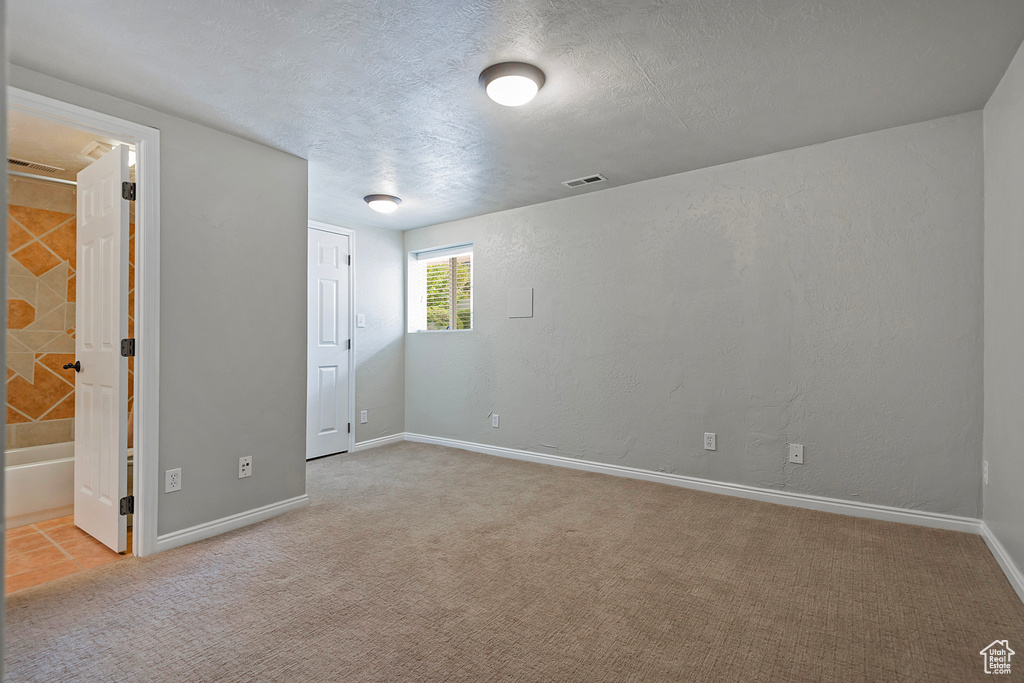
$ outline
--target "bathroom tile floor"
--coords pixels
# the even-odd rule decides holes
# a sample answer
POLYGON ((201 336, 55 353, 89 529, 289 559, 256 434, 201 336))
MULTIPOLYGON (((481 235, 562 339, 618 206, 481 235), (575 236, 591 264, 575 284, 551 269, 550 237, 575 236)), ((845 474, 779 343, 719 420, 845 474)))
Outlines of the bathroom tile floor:
MULTIPOLYGON (((129 557, 132 553, 118 554, 73 525, 73 514, 12 529, 6 531, 5 593, 8 594, 104 564, 129 557)), ((129 548, 131 545, 131 530, 129 530, 129 548)))

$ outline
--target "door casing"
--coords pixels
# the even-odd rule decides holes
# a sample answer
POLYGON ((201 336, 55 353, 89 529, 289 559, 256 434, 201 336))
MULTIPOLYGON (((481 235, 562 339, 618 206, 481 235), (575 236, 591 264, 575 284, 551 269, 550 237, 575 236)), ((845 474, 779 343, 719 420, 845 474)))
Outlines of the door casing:
POLYGON ((157 553, 157 511, 159 484, 159 291, 160 203, 159 199, 160 139, 159 130, 13 87, 7 87, 8 108, 136 146, 136 258, 135 279, 136 301, 135 337, 136 343, 134 407, 134 508, 132 553, 139 557, 157 553))

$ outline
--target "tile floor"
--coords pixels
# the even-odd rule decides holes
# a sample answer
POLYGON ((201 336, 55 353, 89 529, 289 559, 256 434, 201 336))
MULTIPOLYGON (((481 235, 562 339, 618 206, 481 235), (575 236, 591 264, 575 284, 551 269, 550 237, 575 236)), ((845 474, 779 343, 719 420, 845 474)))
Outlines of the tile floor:
MULTIPOLYGON (((91 568, 129 557, 131 553, 117 554, 73 525, 73 515, 66 516, 12 529, 6 531, 5 593, 8 594, 91 568)), ((129 529, 129 548, 131 543, 129 529)))

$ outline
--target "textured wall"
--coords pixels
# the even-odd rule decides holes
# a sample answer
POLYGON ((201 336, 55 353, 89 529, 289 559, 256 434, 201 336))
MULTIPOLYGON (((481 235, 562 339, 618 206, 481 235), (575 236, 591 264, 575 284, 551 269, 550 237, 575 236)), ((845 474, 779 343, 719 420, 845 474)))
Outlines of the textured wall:
MULTIPOLYGON (((404 290, 403 283, 404 254, 402 233, 377 228, 360 228, 355 230, 354 249, 356 312, 365 314, 366 327, 355 329, 355 408, 356 414, 355 443, 404 432, 405 410, 404 290), (368 410, 368 423, 359 424, 360 410, 368 410)), ((327 211, 310 217, 332 225, 345 225, 327 211)))
POLYGON ((169 468, 182 467, 182 491, 159 495, 158 533, 164 534, 301 495, 305 489, 305 308, 307 165, 303 159, 17 67, 10 67, 13 86, 160 129, 161 137, 160 473, 169 468), (237 479, 238 457, 253 456, 253 477, 237 479))
POLYGON ((407 232, 406 250, 465 241, 475 242, 475 328, 472 332, 412 334, 406 336, 406 426, 408 431, 746 484, 967 516, 979 514, 982 399, 982 202, 981 113, 974 112, 543 204, 407 232), (507 289, 535 287, 535 317, 507 319, 507 289), (806 444, 805 465, 787 464, 787 441, 806 444), (717 453, 701 449, 705 430, 718 433, 717 453), (488 426, 491 410, 501 415, 501 429, 488 426))
POLYGON ((984 376, 984 455, 989 464, 989 485, 984 488, 984 520, 1024 571, 1024 398, 1024 309, 1020 303, 1024 285, 1024 127, 1024 51, 1022 47, 984 110, 985 198, 985 291, 984 314, 985 327, 984 376))

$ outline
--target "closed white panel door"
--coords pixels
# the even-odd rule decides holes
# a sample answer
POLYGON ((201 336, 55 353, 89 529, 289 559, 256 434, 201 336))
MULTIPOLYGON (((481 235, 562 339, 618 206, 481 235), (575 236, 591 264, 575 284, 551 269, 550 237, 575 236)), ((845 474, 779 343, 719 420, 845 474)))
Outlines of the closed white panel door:
POLYGON ((77 526, 115 551, 126 551, 127 517, 120 515, 119 500, 127 494, 127 358, 120 356, 120 341, 128 335, 128 258, 129 202, 122 198, 122 182, 128 181, 128 148, 122 144, 78 174, 77 219, 77 255, 76 360, 81 363, 80 372, 76 373, 75 422, 75 476, 74 519, 77 526))
POLYGON ((349 446, 349 360, 351 336, 349 302, 349 236, 310 229, 308 241, 307 416, 307 459, 347 451, 349 446))

